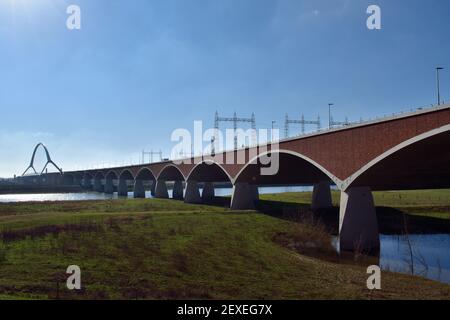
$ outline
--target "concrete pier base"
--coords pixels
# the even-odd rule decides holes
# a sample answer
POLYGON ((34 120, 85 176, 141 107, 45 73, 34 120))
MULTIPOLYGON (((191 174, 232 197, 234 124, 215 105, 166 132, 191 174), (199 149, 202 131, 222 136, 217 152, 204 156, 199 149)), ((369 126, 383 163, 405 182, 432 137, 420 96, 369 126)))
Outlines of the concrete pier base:
POLYGON ((159 180, 156 182, 155 193, 155 198, 158 198, 165 199, 169 198, 168 191, 166 183, 167 182, 163 180, 159 180))
POLYGON ((94 191, 99 192, 104 192, 104 187, 101 180, 99 179, 95 179, 94 182, 94 191))
POLYGON ((118 188, 118 196, 127 196, 128 194, 127 181, 124 179, 119 179, 118 188))
POLYGON ((77 186, 82 186, 82 179, 78 178, 79 177, 74 177, 74 181, 73 184, 77 186))
POLYGON ((205 182, 203 187, 202 196, 202 201, 205 202, 211 201, 214 200, 215 195, 214 184, 211 182, 205 182))
POLYGON ((111 179, 106 179, 104 188, 104 192, 107 194, 113 194, 114 192, 114 187, 113 180, 111 179))
POLYGON ((255 203, 259 198, 259 194, 257 186, 246 183, 236 183, 233 187, 233 193, 231 202, 231 206, 230 206, 232 210, 251 210, 255 209, 255 203))
POLYGON ((152 181, 151 184, 150 188, 150 192, 152 197, 155 197, 156 193, 156 181, 152 181))
POLYGON ((340 251, 346 251, 372 253, 379 252, 380 243, 376 213, 372 193, 369 187, 355 187, 341 192, 340 211, 340 223, 339 227, 340 233, 340 251))
POLYGON ((203 203, 200 196, 200 193, 197 181, 188 181, 186 185, 186 189, 185 200, 186 203, 197 204, 203 203))
POLYGON ((320 182, 314 185, 313 193, 312 198, 312 203, 311 207, 313 210, 322 209, 327 209, 332 208, 332 198, 331 194, 330 183, 325 181, 326 182, 320 182))
POLYGON ((172 198, 178 200, 183 200, 184 196, 183 195, 183 185, 182 181, 175 181, 174 184, 173 189, 172 198))
POLYGON ((145 198, 145 190, 143 182, 141 179, 136 179, 134 185, 134 190, 133 197, 136 198, 145 198))
POLYGON ((82 186, 83 188, 88 190, 92 190, 92 184, 91 179, 83 179, 82 186))

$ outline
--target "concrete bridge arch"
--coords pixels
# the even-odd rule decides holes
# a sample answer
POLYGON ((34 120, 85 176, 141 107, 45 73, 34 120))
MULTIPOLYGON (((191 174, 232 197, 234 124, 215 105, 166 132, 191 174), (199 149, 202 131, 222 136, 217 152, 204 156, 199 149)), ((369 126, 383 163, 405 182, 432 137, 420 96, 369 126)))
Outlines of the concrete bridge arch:
POLYGON ((313 209, 320 209, 332 207, 332 202, 330 189, 330 185, 335 184, 339 189, 342 181, 316 162, 303 154, 290 150, 278 149, 262 153, 250 160, 237 174, 234 179, 234 188, 231 206, 232 210, 241 208, 250 209, 254 209, 254 201, 258 199, 258 186, 299 185, 314 186, 312 205, 313 209), (275 165, 275 175, 265 175, 261 174, 261 169, 270 165, 275 165), (270 157, 272 163, 267 165, 260 162, 262 157, 270 157), (243 197, 244 193, 247 196, 243 197))
POLYGON ((115 181, 117 181, 119 177, 118 173, 114 170, 111 170, 106 173, 105 178, 104 192, 107 194, 112 194, 114 193, 115 185, 115 181))
POLYGON ((93 187, 94 191, 100 192, 104 192, 104 184, 105 176, 102 171, 99 171, 95 173, 94 178, 94 185, 93 187))
POLYGON ((203 161, 195 165, 189 173, 187 178, 185 202, 192 203, 204 203, 213 202, 215 198, 215 183, 228 184, 232 184, 233 180, 225 168, 213 160, 203 160, 203 161), (200 182, 202 186, 202 191, 201 196, 199 190, 200 182))
POLYGON ((134 198, 145 198, 146 185, 146 181, 150 183, 150 189, 152 196, 155 196, 156 178, 156 177, 152 170, 148 167, 143 167, 136 173, 134 185, 134 198))
POLYGON ((135 178, 131 170, 127 169, 125 169, 120 172, 118 179, 118 186, 117 188, 118 192, 118 196, 120 196, 124 197, 128 196, 128 187, 129 181, 133 181, 134 183, 135 178))
POLYGON ((344 191, 352 187, 366 186, 370 186, 372 190, 401 190, 423 188, 445 188, 450 186, 450 153, 449 149, 450 143, 450 125, 446 125, 418 135, 403 142, 386 151, 365 165, 349 177, 343 181, 342 188, 344 191), (416 185, 414 181, 420 181, 420 186, 416 185), (430 177, 430 168, 433 168, 433 173, 430 177))

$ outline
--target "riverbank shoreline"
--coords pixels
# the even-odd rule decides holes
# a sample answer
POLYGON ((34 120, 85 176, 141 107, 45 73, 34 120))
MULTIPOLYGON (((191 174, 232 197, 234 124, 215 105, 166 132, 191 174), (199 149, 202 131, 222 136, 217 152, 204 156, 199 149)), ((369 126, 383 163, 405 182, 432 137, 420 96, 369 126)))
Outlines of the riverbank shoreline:
POLYGON ((21 194, 19 195, 28 194, 44 194, 67 193, 81 193, 85 191, 79 186, 56 186, 34 185, 25 186, 21 185, 0 185, 0 195, 10 195, 21 194))

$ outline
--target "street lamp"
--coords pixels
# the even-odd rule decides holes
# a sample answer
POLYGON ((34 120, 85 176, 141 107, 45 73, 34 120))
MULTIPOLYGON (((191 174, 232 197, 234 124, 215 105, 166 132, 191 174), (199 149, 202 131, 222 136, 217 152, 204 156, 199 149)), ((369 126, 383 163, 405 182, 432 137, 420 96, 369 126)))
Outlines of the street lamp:
POLYGON ((331 107, 334 106, 334 103, 330 103, 328 104, 329 110, 329 129, 331 129, 331 107))
POLYGON ((273 143, 273 138, 274 124, 277 122, 273 120, 272 120, 271 123, 271 140, 273 143))
POLYGON ((437 77, 437 87, 438 103, 438 107, 441 103, 440 92, 440 84, 439 71, 445 69, 441 67, 437 67, 436 69, 437 77))

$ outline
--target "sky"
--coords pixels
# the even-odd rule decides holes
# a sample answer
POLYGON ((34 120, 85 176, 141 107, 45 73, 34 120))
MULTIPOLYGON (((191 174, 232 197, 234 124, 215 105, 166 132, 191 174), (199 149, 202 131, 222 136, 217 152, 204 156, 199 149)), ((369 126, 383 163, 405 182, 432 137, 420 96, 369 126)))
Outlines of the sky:
MULTIPOLYGON (((203 121, 204 127, 213 127, 216 109, 221 116, 231 116, 235 112, 241 117, 256 116, 257 128, 270 128, 272 120, 283 131, 285 114, 293 118, 315 119, 320 114, 324 127, 328 120, 328 103, 334 102, 333 117, 337 120, 359 121, 436 103, 436 66, 445 67, 441 74, 441 98, 450 100, 450 1, 443 0, 191 0, 0 0, 0 178, 23 173, 28 164, 34 147, 39 142, 46 144, 54 161, 65 170, 139 162, 141 150, 162 150, 166 158, 175 144, 171 139, 172 132, 179 128, 193 129, 195 119, 203 121), (81 30, 70 30, 66 27, 67 7, 73 4, 81 8, 81 30), (381 30, 369 30, 366 25, 368 6, 373 4, 381 8, 381 30)), ((39 152, 36 168, 44 164, 44 152, 39 152)), ((292 127, 291 133, 299 133, 299 128, 292 127)))

